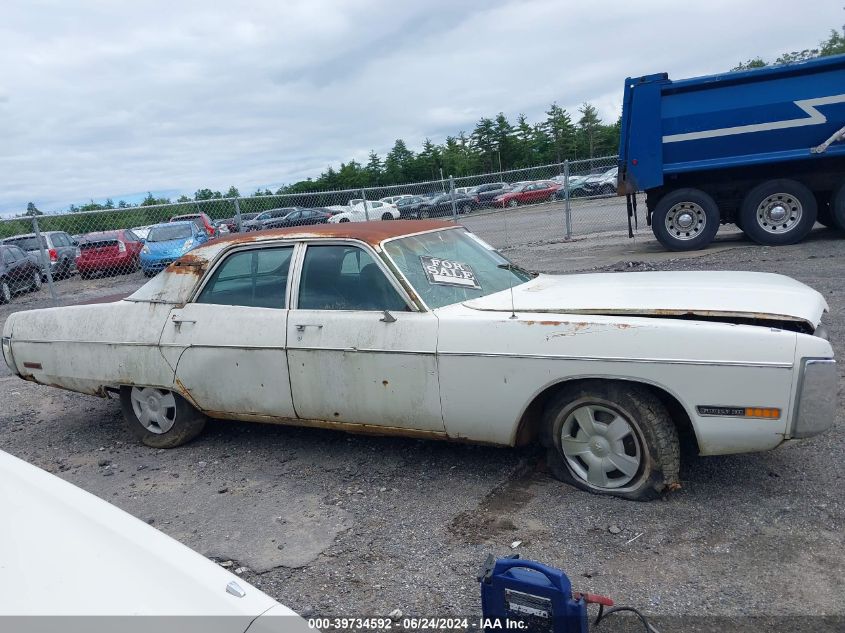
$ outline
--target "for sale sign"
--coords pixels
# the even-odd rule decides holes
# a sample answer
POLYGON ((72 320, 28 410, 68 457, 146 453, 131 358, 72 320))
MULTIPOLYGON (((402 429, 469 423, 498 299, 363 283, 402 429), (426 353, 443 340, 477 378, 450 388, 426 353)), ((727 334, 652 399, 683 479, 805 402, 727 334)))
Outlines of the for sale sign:
POLYGON ((470 288, 480 289, 481 287, 477 280, 474 272, 470 265, 466 263, 427 256, 420 256, 422 265, 429 283, 435 284, 456 286, 470 288))

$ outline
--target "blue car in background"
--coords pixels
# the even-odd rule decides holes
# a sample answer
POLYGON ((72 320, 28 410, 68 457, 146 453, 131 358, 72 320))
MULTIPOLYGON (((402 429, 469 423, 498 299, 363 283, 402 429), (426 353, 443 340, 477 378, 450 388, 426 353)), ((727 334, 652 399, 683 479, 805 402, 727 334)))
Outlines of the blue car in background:
POLYGON ((151 227, 140 255, 140 264, 145 276, 152 277, 187 252, 208 241, 209 237, 205 230, 192 221, 182 221, 157 224, 151 227))

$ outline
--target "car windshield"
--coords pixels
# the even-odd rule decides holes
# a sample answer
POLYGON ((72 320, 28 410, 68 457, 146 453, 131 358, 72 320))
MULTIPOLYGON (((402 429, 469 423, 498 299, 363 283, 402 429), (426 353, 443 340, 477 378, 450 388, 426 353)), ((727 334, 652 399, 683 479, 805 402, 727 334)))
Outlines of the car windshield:
POLYGON ((384 246, 385 251, 397 267, 405 276, 425 303, 433 309, 492 294, 526 282, 532 278, 530 274, 515 266, 482 240, 464 229, 451 229, 400 238, 388 241, 384 246))
MULTIPOLYGON (((3 242, 9 244, 14 244, 26 251, 30 251, 39 250, 37 236, 32 236, 9 238, 3 242)), ((41 239, 41 243, 44 249, 49 248, 45 238, 42 234, 41 239)))
POLYGON ((192 230, 190 225, 185 224, 183 225, 161 226, 152 228, 147 238, 147 242, 161 242, 180 239, 184 239, 192 237, 192 230))

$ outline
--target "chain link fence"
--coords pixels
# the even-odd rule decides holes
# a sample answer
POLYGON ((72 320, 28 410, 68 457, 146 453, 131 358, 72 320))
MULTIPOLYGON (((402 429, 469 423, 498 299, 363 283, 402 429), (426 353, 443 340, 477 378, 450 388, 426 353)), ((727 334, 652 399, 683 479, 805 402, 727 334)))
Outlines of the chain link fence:
POLYGON ((83 212, 26 216, 0 220, 0 303, 7 303, 29 292, 48 292, 54 303, 65 303, 85 295, 100 296, 130 291, 190 250, 222 234, 335 222, 383 221, 416 218, 440 218, 461 223, 499 249, 510 249, 627 229, 625 198, 616 196, 616 156, 611 156, 458 178, 446 177, 426 182, 344 190, 217 199, 83 212))

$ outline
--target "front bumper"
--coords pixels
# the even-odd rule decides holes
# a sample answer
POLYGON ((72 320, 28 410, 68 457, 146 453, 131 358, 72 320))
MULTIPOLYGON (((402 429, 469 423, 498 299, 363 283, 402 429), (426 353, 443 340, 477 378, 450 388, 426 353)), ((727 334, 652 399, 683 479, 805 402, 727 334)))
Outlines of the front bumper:
POLYGON ((170 256, 158 258, 144 257, 141 258, 141 266, 144 271, 160 271, 162 270, 181 257, 181 255, 177 255, 175 256, 170 256))
POLYGON ((804 358, 802 362, 791 431, 789 436, 796 439, 810 437, 823 432, 832 426, 837 406, 838 374, 835 360, 831 358, 804 358))

